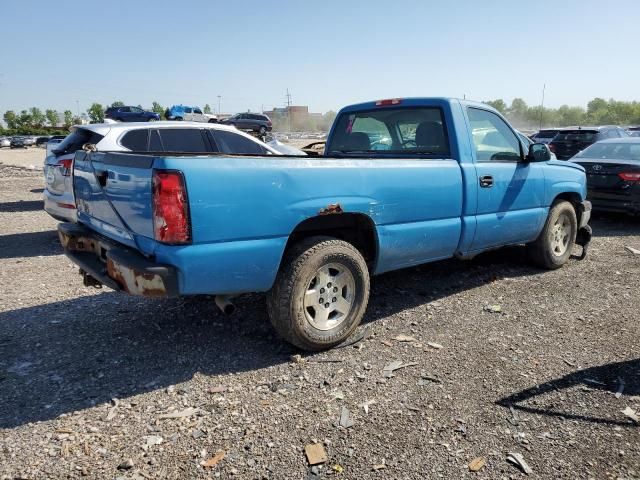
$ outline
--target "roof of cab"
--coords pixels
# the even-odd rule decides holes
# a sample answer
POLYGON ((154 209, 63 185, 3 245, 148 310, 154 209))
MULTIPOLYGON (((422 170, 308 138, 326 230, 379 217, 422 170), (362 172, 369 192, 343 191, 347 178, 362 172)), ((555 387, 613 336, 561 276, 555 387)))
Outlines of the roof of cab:
POLYGON ((392 108, 395 107, 409 107, 432 106, 442 106, 454 103, 459 103, 465 106, 470 106, 479 107, 493 111, 497 111, 493 107, 484 103, 451 97, 390 97, 387 99, 380 99, 346 106, 340 110, 340 113, 366 110, 392 108), (397 104, 378 105, 379 101, 398 100, 397 104))

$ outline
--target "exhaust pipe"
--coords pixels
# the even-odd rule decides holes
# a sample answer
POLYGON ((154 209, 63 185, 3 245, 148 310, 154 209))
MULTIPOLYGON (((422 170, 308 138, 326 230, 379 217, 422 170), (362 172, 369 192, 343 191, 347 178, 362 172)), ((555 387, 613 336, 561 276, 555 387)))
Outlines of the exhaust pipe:
POLYGON ((236 308, 234 304, 230 300, 232 297, 225 295, 215 295, 215 302, 218 308, 226 315, 230 315, 234 313, 236 308))

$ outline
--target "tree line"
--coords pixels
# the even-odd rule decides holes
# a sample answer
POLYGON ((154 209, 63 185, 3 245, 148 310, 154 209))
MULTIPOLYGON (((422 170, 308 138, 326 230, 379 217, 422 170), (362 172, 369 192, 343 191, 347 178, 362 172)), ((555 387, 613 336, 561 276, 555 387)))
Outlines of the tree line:
POLYGON ((586 109, 582 107, 563 105, 556 109, 552 108, 544 108, 540 106, 528 106, 522 98, 515 98, 509 106, 503 99, 492 100, 483 102, 493 107, 508 118, 516 128, 523 128, 536 129, 540 127, 556 127, 590 125, 640 125, 640 102, 635 101, 629 102, 595 98, 588 103, 586 109))
MULTIPOLYGON (((5 135, 44 135, 60 133, 60 129, 67 130, 73 125, 81 123, 81 118, 69 110, 63 111, 61 116, 57 110, 51 109, 42 110, 36 107, 17 112, 10 110, 6 111, 3 116, 6 128, 0 127, 0 134, 5 135)), ((111 107, 118 107, 125 106, 124 102, 120 101, 116 101, 107 107, 99 103, 94 103, 85 111, 91 123, 100 123, 104 122, 106 108, 111 107)), ((166 109, 159 103, 154 101, 150 110, 159 114, 164 120, 166 109)), ((203 109, 204 113, 212 114, 211 107, 207 104, 203 109)))
MULTIPOLYGON (((595 98, 588 103, 586 109, 582 107, 563 105, 557 109, 538 106, 528 106, 522 98, 515 98, 509 106, 503 99, 491 100, 483 102, 495 108, 504 115, 518 128, 534 129, 540 127, 556 127, 580 125, 640 125, 640 102, 635 101, 629 102, 595 98)), ((0 128, 0 134, 5 135, 27 134, 36 135, 46 135, 60 132, 60 128, 67 130, 71 125, 81 123, 81 119, 67 109, 60 115, 58 111, 53 109, 42 110, 35 107, 18 112, 7 110, 2 116, 7 128, 0 128)), ((309 117, 291 126, 286 116, 273 118, 274 130, 279 131, 295 130, 314 131, 327 131, 335 117, 335 112, 328 112, 321 117, 309 117)), ((93 124, 103 122, 106 108, 101 103, 93 103, 85 112, 93 124)), ((165 107, 154 101, 150 109, 165 119, 165 107)), ((113 107, 125 106, 123 102, 117 101, 109 105, 113 107)), ((211 108, 207 103, 202 110, 211 115, 211 108)))

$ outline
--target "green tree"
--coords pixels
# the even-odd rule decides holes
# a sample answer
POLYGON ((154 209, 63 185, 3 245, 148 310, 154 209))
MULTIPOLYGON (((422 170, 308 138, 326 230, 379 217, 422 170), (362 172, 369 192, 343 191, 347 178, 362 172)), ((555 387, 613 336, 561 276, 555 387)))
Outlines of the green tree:
POLYGON ((152 105, 152 111, 160 115, 161 119, 165 119, 165 110, 159 102, 154 101, 152 105))
POLYGON ((528 107, 526 103, 523 99, 519 98, 514 98, 508 111, 509 114, 519 117, 524 118, 527 112, 528 107))
POLYGON ((68 128, 72 125, 74 120, 74 116, 72 112, 70 110, 66 110, 63 112, 64 120, 64 125, 67 129, 68 128))
POLYGON ((9 110, 5 112, 3 117, 4 121, 7 125, 8 129, 14 129, 18 128, 18 120, 17 116, 14 111, 10 110, 9 110))
POLYGON ((26 110, 22 110, 19 115, 17 119, 18 121, 18 128, 21 129, 28 129, 33 128, 33 122, 31 114, 26 110))
POLYGON ((494 108, 500 112, 502 114, 506 114, 507 110, 507 106, 503 99, 496 99, 498 100, 486 101, 482 102, 494 108))
POLYGON ((211 108, 209 104, 205 104, 204 109, 203 107, 203 112, 206 114, 212 114, 212 112, 211 108))
POLYGON ((88 114, 92 122, 97 123, 102 123, 104 120, 104 109, 102 105, 98 103, 93 103, 87 111, 87 115, 88 114))
POLYGON ((47 119, 40 109, 36 107, 32 107, 29 111, 31 118, 32 125, 36 127, 42 127, 47 119))
POLYGON ((123 107, 125 106, 124 102, 120 101, 116 101, 111 104, 111 107, 117 108, 118 107, 123 107))
POLYGON ((58 113, 56 110, 50 109, 45 110, 45 114, 47 121, 51 127, 53 127, 57 126, 59 120, 58 119, 58 113))

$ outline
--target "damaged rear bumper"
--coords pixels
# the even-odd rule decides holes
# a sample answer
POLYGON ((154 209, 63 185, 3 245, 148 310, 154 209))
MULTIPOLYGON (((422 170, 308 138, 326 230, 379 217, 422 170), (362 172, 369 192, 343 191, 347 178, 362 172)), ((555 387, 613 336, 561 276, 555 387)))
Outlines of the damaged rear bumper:
POLYGON ((134 295, 152 297, 179 297, 178 274, 175 267, 156 263, 146 258, 136 251, 123 246, 97 234, 91 230, 79 224, 69 223, 61 223, 58 227, 58 234, 65 253, 72 261, 80 267, 81 272, 85 277, 89 276, 92 280, 86 283, 97 285, 101 284, 117 291, 122 291, 134 295))

